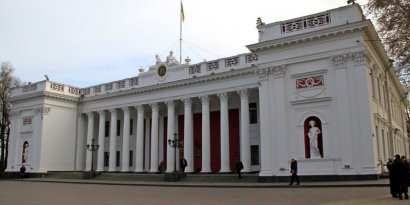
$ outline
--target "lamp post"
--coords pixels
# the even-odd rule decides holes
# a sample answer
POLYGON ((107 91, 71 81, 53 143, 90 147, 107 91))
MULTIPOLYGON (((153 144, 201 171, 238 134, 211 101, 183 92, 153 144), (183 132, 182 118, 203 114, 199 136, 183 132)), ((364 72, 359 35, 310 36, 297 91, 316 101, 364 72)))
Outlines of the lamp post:
POLYGON ((91 151, 91 177, 93 177, 93 166, 94 152, 98 150, 99 149, 99 145, 97 144, 96 146, 95 142, 95 139, 92 139, 91 145, 87 144, 86 147, 88 151, 91 151))
POLYGON ((178 139, 177 137, 177 133, 174 133, 174 139, 168 139, 168 145, 173 148, 174 148, 174 173, 176 173, 176 168, 177 164, 176 159, 176 152, 177 148, 181 147, 183 144, 183 140, 178 139))

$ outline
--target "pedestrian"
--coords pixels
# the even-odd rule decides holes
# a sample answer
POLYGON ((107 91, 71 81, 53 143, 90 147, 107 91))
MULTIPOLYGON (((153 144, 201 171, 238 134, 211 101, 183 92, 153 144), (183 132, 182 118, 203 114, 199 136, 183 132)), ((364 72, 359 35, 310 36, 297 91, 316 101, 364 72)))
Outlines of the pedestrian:
POLYGON ((290 165, 290 173, 292 174, 291 179, 291 181, 289 185, 293 185, 294 180, 296 180, 296 185, 299 185, 299 180, 297 174, 298 173, 297 162, 295 159, 292 159, 290 165))
POLYGON ((241 171, 244 167, 243 168, 243 164, 240 160, 239 158, 236 163, 236 171, 238 174, 238 178, 241 179, 242 178, 241 175, 241 171))
POLYGON ((184 158, 180 160, 180 165, 182 173, 183 172, 185 172, 185 168, 187 167, 187 162, 185 158, 184 158))
POLYGON ((395 160, 393 161, 392 168, 393 179, 394 183, 394 187, 395 193, 397 193, 399 199, 402 200, 403 198, 402 194, 404 193, 405 197, 405 199, 408 199, 407 188, 406 181, 405 183, 406 177, 406 169, 407 169, 403 163, 400 157, 401 156, 397 154, 395 157, 395 160))
POLYGON ((24 165, 23 163, 20 169, 20 176, 23 180, 25 177, 26 167, 24 165))
POLYGON ((389 158, 387 164, 386 162, 386 166, 389 172, 389 178, 390 192, 393 198, 397 198, 398 196, 397 197, 397 192, 395 188, 396 187, 395 182, 392 171, 393 159, 391 158, 389 158))
POLYGON ((408 162, 405 155, 401 157, 402 167, 402 174, 400 184, 400 196, 403 192, 405 200, 406 199, 409 199, 408 194, 408 182, 409 168, 408 162))

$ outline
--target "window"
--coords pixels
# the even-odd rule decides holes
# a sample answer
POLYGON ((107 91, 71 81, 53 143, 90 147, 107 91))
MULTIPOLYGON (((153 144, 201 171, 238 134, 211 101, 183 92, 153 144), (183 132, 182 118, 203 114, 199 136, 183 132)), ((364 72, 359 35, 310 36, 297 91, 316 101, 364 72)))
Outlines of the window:
POLYGON ((120 165, 120 151, 117 151, 116 154, 116 167, 119 167, 120 165))
POLYGON ((121 126, 121 121, 119 120, 117 120, 117 125, 116 129, 117 127, 116 131, 116 135, 119 136, 120 136, 121 126))
POLYGON ((130 151, 129 155, 130 153, 129 158, 129 166, 132 167, 133 165, 133 150, 130 150, 130 151))
POLYGON ((251 145, 251 165, 259 165, 259 146, 257 145, 251 145))
POLYGON ((249 116, 250 124, 257 124, 257 107, 256 103, 250 103, 249 106, 249 116))
POLYGON ((104 152, 104 167, 108 167, 109 165, 109 152, 104 152))
POLYGON ((133 119, 130 119, 130 135, 133 135, 133 119))
POLYGON ((110 121, 106 121, 105 124, 105 137, 109 137, 110 127, 110 121))

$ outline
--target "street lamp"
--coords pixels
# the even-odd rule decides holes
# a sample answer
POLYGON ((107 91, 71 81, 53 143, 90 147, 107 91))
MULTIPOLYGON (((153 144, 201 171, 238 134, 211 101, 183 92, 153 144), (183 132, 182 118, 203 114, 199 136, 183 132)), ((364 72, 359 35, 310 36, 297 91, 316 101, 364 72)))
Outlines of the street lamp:
POLYGON ((92 139, 92 141, 91 145, 87 144, 86 147, 88 151, 91 151, 91 173, 93 173, 93 165, 94 163, 93 164, 94 159, 93 161, 94 157, 94 152, 98 150, 99 149, 99 145, 97 144, 96 146, 95 141, 95 139, 92 139))
POLYGON ((177 148, 178 148, 182 147, 183 143, 183 140, 178 139, 177 137, 177 133, 174 133, 174 139, 168 139, 168 145, 173 148, 174 148, 174 173, 176 172, 176 168, 177 164, 176 159, 176 152, 177 148))

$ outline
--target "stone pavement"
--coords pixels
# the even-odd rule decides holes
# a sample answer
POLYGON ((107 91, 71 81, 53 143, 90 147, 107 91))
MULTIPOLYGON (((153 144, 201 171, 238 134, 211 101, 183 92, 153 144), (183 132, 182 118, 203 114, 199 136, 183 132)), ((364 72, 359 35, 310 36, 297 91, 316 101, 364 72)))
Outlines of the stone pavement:
POLYGON ((388 179, 368 181, 318 182, 305 182, 298 186, 290 186, 286 183, 260 183, 238 182, 163 182, 129 181, 97 180, 42 178, 28 178, 30 179, 0 180, 0 205, 34 205, 97 204, 101 205, 120 204, 153 204, 157 205, 166 204, 184 205, 197 204, 211 205, 226 204, 244 205, 251 204, 298 205, 362 205, 409 204, 410 200, 400 200, 389 197, 388 179))

